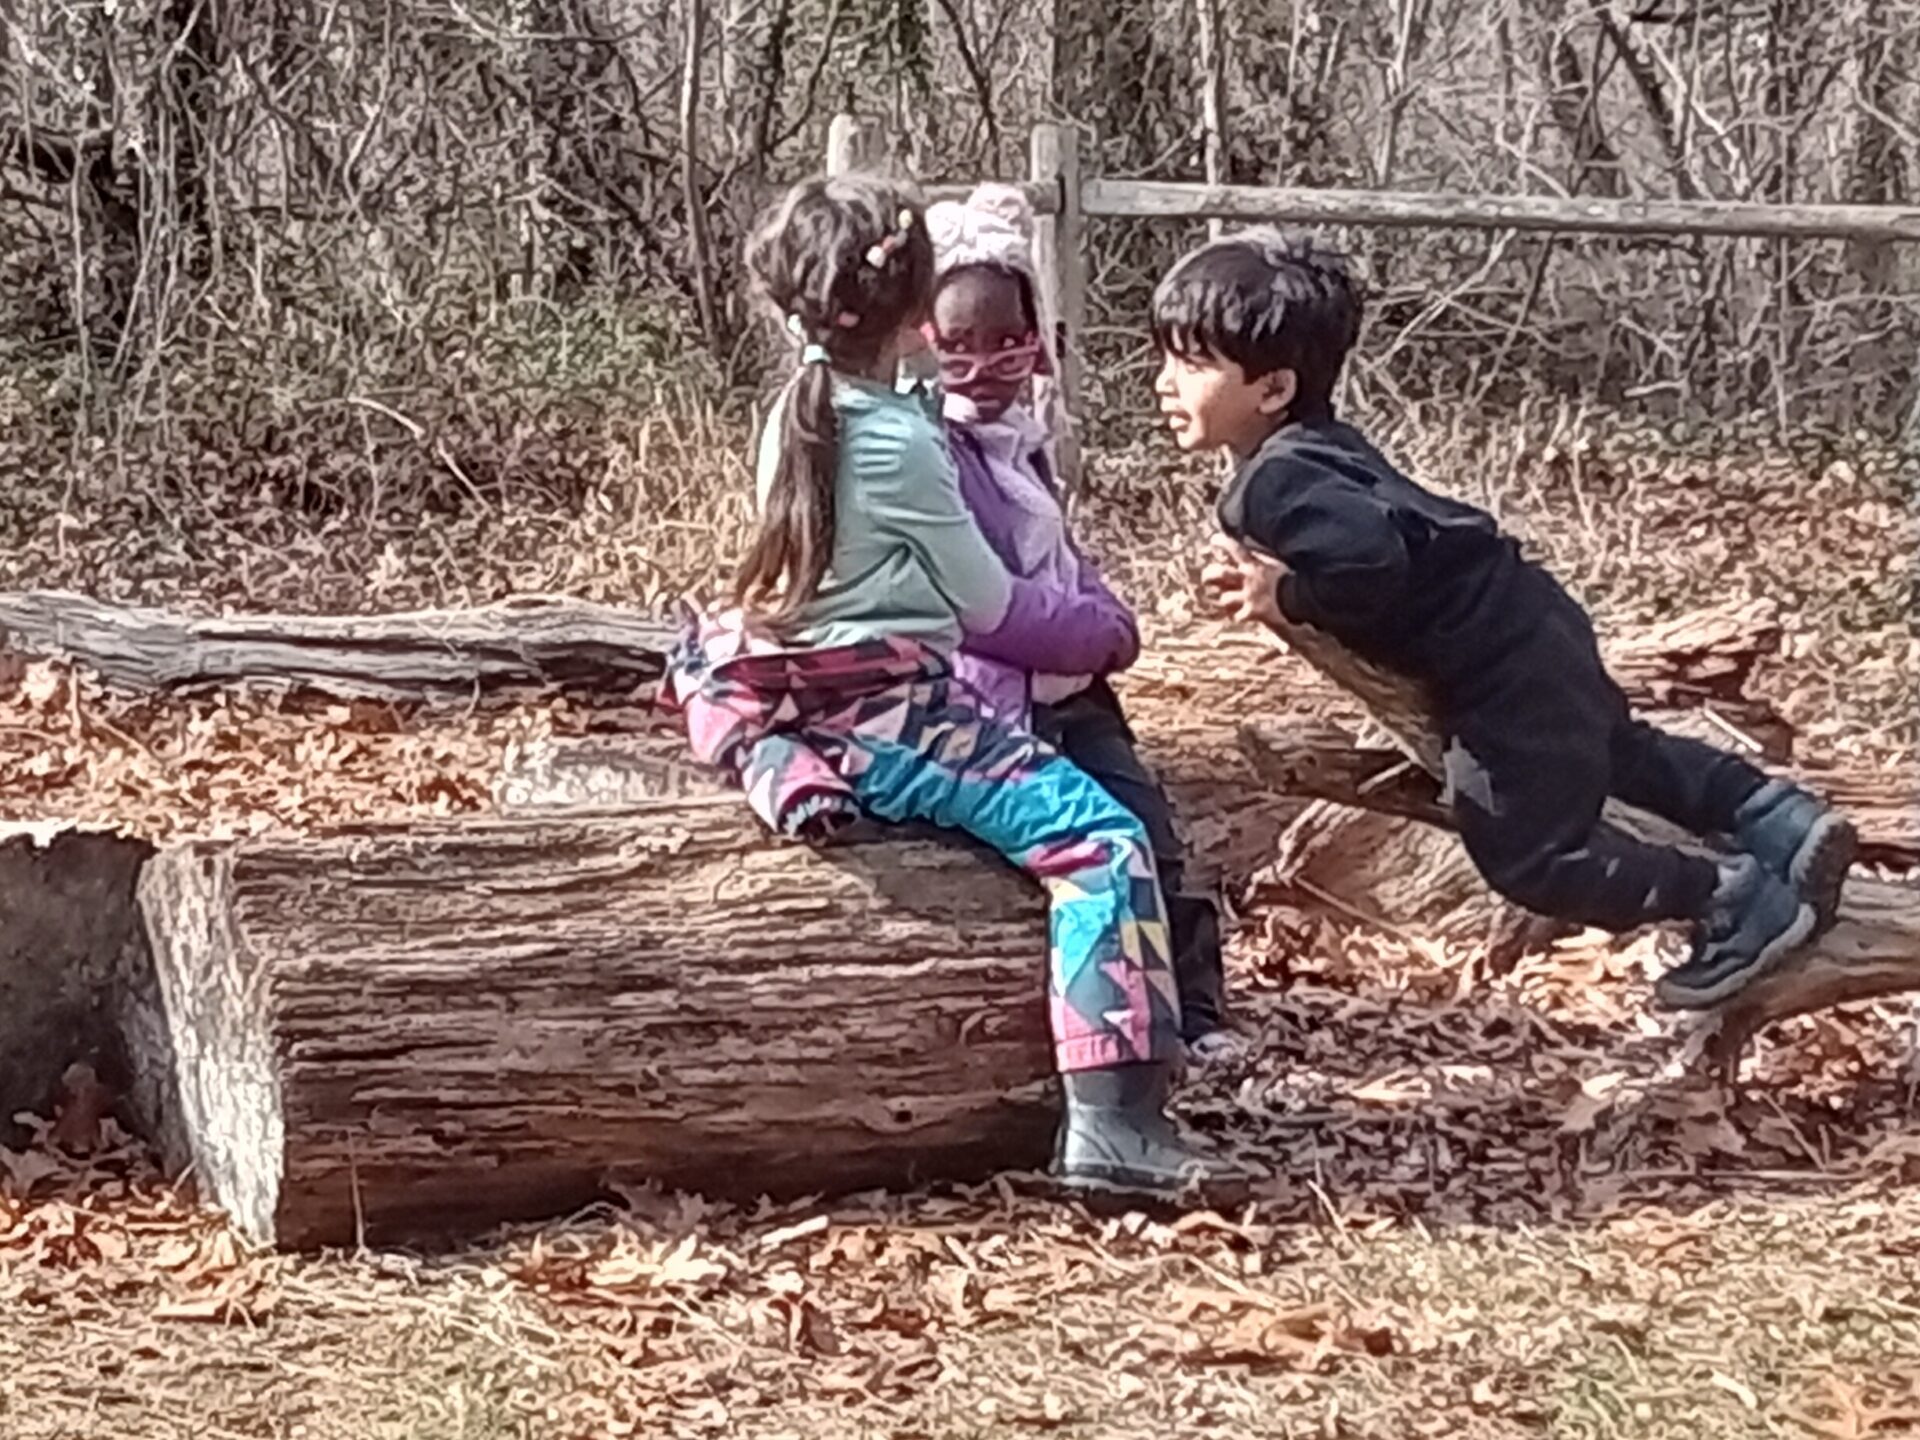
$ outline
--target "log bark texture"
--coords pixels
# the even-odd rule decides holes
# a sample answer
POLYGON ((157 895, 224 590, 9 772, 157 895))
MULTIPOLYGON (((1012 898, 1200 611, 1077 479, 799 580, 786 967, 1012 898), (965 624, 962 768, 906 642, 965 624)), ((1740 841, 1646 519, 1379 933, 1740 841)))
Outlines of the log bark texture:
MULTIPOLYGON (((1920 989, 1920 890, 1854 874, 1837 925, 1809 952, 1721 1004, 1713 1014, 1714 1031, 1704 1054, 1721 1069, 1731 1067, 1756 1031, 1773 1021, 1850 1001, 1920 989)), ((1384 731, 1430 778, 1440 776, 1441 737, 1433 721, 1430 702, 1419 686, 1356 657, 1322 631, 1287 624, 1276 631, 1296 654, 1355 696, 1384 731)), ((1610 800, 1605 818, 1628 831, 1667 844, 1683 839, 1666 824, 1610 800)), ((1251 755, 1260 749, 1256 727, 1243 729, 1243 745, 1251 755)), ((1360 798, 1369 804, 1379 790, 1360 798)))
MULTIPOLYGON (((1279 790, 1450 828, 1438 781, 1395 749, 1354 745, 1335 727, 1295 724, 1279 720, 1255 720, 1241 727, 1241 750, 1263 782, 1279 790)), ((1900 869, 1920 867, 1920 787, 1915 777, 1875 768, 1804 764, 1776 769, 1817 791, 1850 816, 1860 832, 1860 859, 1865 863, 1900 869)), ((1701 726, 1677 727, 1712 738, 1701 726)))
POLYGON ((470 610, 436 610, 357 616, 254 615, 204 618, 170 610, 115 606, 69 592, 0 593, 0 640, 7 646, 69 656, 117 685, 148 690, 177 690, 224 684, 263 683, 345 697, 408 701, 463 696, 495 688, 532 685, 624 690, 658 679, 674 636, 671 624, 643 614, 570 598, 528 597, 470 610))
POLYGON ((724 1194, 802 1194, 988 1173, 1043 1164, 1055 1110, 1046 1016, 1044 903, 1036 887, 975 847, 875 832, 823 852, 767 839, 736 796, 645 802, 616 817, 488 820, 428 829, 355 831, 318 839, 186 845, 155 856, 138 888, 158 981, 137 1059, 142 1074, 177 1076, 177 1093, 146 1093, 163 1147, 256 1239, 300 1247, 377 1236, 469 1233, 491 1221, 561 1212, 618 1185, 649 1180, 724 1194))
POLYGON ((1282 834, 1277 858, 1261 880, 1292 900, 1330 909, 1409 939, 1435 941, 1464 958, 1466 974, 1501 974, 1511 970, 1521 957, 1572 929, 1509 903, 1489 889, 1464 849, 1448 833, 1428 825, 1408 825, 1401 816, 1316 798, 1282 834))
POLYGON ((721 772, 689 761, 684 733, 665 729, 657 733, 555 739, 550 737, 510 745, 491 786, 496 806, 505 814, 574 814, 619 810, 656 799, 730 795, 744 804, 738 784, 721 772))

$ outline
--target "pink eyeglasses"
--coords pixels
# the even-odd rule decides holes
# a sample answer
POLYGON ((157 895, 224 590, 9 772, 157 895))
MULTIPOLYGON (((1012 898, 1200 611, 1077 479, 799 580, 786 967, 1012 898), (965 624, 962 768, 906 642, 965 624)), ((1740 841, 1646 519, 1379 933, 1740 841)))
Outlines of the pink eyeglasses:
POLYGON ((985 380, 1012 383, 1023 381, 1033 373, 1040 356, 1040 344, 1036 340, 1020 346, 987 353, 948 351, 937 352, 941 382, 950 388, 960 387, 985 380))

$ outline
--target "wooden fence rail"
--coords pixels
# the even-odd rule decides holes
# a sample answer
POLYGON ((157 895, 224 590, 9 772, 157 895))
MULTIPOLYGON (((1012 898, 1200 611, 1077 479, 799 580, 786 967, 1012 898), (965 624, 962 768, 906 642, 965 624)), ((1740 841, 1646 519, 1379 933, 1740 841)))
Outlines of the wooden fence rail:
POLYGON ((1603 234, 1844 239, 1887 242, 1920 242, 1920 207, 1612 199, 1580 196, 1479 195, 1229 186, 1095 179, 1083 183, 1080 207, 1089 217, 1203 219, 1406 227, 1447 227, 1603 234))
MULTIPOLYGON (((1077 488, 1081 474, 1075 426, 1080 414, 1081 362, 1076 341, 1084 332, 1086 293, 1084 226, 1089 219, 1225 220, 1272 223, 1480 229, 1630 236, 1693 236, 1846 240, 1874 243, 1920 243, 1920 207, 1617 199, 1577 196, 1483 195, 1285 188, 1081 178, 1077 134, 1071 127, 1040 125, 1033 131, 1029 176, 1022 186, 1038 217, 1043 310, 1059 327, 1061 405, 1069 423, 1058 457, 1067 488, 1077 488)), ((828 173, 887 166, 878 128, 843 114, 830 127, 828 173)), ((963 198, 971 186, 930 186, 930 200, 963 198)))

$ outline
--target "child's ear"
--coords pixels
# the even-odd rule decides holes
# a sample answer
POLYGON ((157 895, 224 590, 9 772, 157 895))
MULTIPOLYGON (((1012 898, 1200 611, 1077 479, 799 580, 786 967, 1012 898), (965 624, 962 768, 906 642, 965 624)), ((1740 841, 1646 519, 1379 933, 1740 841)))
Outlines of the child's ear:
POLYGON ((1298 374, 1290 369, 1280 369, 1269 374, 1264 381, 1264 390, 1259 403, 1260 413, 1271 416, 1282 414, 1289 408, 1298 391, 1298 374))

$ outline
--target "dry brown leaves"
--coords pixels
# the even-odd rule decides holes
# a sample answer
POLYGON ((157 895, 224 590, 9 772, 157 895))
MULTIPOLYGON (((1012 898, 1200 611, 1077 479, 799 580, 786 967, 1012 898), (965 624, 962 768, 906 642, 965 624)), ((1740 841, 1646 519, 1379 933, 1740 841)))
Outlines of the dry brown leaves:
MULTIPOLYGON (((578 1395, 562 1413, 593 1433, 718 1433, 769 1403, 883 1411, 922 1408, 974 1365, 1045 1316, 1067 1352, 1114 1375, 1281 1370, 1323 1374, 1349 1359, 1373 1360, 1395 1353, 1402 1325, 1337 1297, 1304 1297, 1292 1279, 1277 1293, 1268 1274, 1282 1233, 1269 1222, 1197 1212, 1168 1225, 1133 1215, 1097 1223, 1073 1212, 1015 1200, 993 1187, 968 1196, 839 1202, 830 1211, 784 1210, 753 1214, 714 1209, 692 1199, 640 1193, 617 1219, 543 1230, 487 1266, 488 1284, 519 1286, 560 1325, 601 1335, 604 1355, 630 1377, 617 1394, 578 1395)), ((996 1422, 1049 1429, 1073 1418, 1075 1402, 1046 1390, 1026 1402, 987 1407, 996 1422)))
POLYGON ((224 692, 182 697, 132 697, 109 690, 63 661, 0 654, 13 664, 14 684, 0 676, 0 821, 61 821, 110 829, 156 840, 183 834, 212 838, 355 823, 436 818, 493 809, 492 786, 509 747, 547 737, 615 730, 623 734, 665 732, 670 726, 649 711, 550 697, 534 702, 525 697, 465 709, 224 692))
POLYGON ((105 1305, 143 1304, 153 1320, 254 1325, 273 1313, 276 1303, 275 1260, 248 1251, 218 1217, 200 1209, 152 1171, 145 1151, 108 1119, 99 1125, 96 1152, 81 1158, 58 1147, 53 1123, 34 1121, 35 1143, 23 1151, 0 1149, 0 1298, 41 1315, 84 1315, 105 1305))
POLYGON ((1782 1407, 1785 1416, 1818 1440, 1875 1440, 1879 1437, 1920 1433, 1920 1372, 1910 1369, 1875 1375, 1865 1382, 1853 1382, 1832 1374, 1820 1377, 1782 1407))

